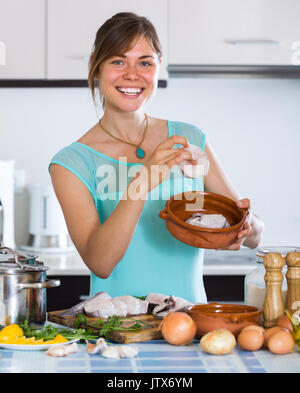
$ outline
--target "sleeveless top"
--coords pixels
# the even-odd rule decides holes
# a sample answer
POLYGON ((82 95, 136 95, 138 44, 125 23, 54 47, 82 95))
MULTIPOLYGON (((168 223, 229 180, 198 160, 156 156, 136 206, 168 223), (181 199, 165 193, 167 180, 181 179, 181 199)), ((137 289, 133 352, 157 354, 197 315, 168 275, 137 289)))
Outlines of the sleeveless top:
MULTIPOLYGON (((168 231, 164 220, 159 217, 159 212, 163 210, 168 199, 173 195, 186 191, 203 191, 203 177, 196 179, 185 178, 179 168, 175 166, 166 180, 149 193, 129 246, 123 258, 117 265, 108 278, 102 279, 91 272, 90 279, 90 296, 102 290, 114 297, 122 295, 145 296, 149 293, 160 293, 168 295, 179 296, 191 302, 206 303, 206 296, 203 281, 203 264, 204 250, 189 246, 174 238, 168 231)), ((129 163, 124 160, 119 161, 105 155, 84 144, 77 142, 73 143, 59 151, 52 159, 49 165, 58 164, 70 171, 82 181, 92 196, 102 225, 117 205, 130 181, 143 164, 129 163)), ((205 141, 205 134, 198 128, 188 123, 168 121, 169 137, 175 134, 186 137, 190 144, 198 145, 204 151, 205 141)), ((117 232, 111 234, 117 241, 117 232)))

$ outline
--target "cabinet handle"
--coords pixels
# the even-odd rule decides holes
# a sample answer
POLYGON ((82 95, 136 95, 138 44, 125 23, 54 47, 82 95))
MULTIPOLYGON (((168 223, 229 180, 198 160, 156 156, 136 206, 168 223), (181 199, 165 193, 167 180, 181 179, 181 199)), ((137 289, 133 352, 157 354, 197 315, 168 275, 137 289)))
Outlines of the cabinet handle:
POLYGON ((0 66, 5 66, 6 64, 6 47, 4 43, 5 42, 0 41, 0 66))
POLYGON ((70 59, 75 60, 80 60, 80 61, 84 60, 86 60, 84 61, 89 60, 89 55, 70 55, 66 56, 70 59))
POLYGON ((271 40, 227 40, 226 43, 232 45, 268 45, 268 46, 272 45, 276 46, 280 45, 280 43, 279 41, 271 40))

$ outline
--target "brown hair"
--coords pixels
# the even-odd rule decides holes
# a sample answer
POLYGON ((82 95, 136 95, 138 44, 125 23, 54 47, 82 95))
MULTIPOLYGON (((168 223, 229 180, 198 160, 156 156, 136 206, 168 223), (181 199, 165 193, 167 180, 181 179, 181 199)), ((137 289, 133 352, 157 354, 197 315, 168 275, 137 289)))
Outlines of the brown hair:
MULTIPOLYGON (((88 84, 92 94, 93 99, 95 102, 95 97, 96 77, 99 71, 99 68, 104 61, 116 55, 123 54, 130 49, 135 39, 140 36, 144 36, 149 42, 153 49, 157 54, 160 60, 162 53, 161 46, 155 29, 152 23, 147 18, 128 12, 123 12, 115 15, 106 21, 97 31, 93 47, 93 54, 90 59, 89 67, 88 84)), ((101 96, 102 104, 104 106, 104 101, 101 96)))

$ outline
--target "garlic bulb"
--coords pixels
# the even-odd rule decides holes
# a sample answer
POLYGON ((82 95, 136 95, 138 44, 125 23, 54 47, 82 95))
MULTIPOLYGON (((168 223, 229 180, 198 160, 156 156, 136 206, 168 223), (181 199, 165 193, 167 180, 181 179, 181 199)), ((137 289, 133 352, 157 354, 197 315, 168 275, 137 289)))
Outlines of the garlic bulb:
POLYGON ((193 155, 193 159, 198 161, 196 165, 192 165, 188 160, 184 160, 179 163, 178 165, 182 172, 185 177, 194 178, 200 178, 201 176, 205 176, 208 174, 209 168, 209 161, 207 156, 203 150, 199 147, 195 145, 189 144, 187 148, 185 149, 188 151, 193 155))

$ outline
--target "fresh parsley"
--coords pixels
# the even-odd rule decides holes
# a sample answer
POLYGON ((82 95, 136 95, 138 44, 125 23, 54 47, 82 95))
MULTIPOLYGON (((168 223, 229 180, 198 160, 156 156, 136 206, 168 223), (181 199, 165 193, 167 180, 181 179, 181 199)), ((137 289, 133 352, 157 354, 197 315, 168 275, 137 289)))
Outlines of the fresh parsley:
POLYGON ((151 328, 153 326, 143 321, 129 318, 126 318, 126 321, 124 321, 124 318, 117 316, 110 316, 105 322, 102 318, 94 322, 90 322, 90 326, 91 326, 100 330, 99 335, 104 337, 108 339, 110 338, 110 333, 113 331, 137 331, 141 330, 146 327, 151 328), (124 326, 124 322, 129 322, 134 322, 134 324, 128 327, 124 326))
POLYGON ((58 334, 62 335, 65 339, 70 340, 78 339, 81 340, 96 340, 100 337, 93 334, 92 331, 83 329, 58 328, 51 325, 46 325, 43 329, 38 329, 34 327, 29 325, 27 319, 24 324, 20 325, 26 338, 33 337, 37 339, 43 339, 46 341, 54 339, 58 334))

